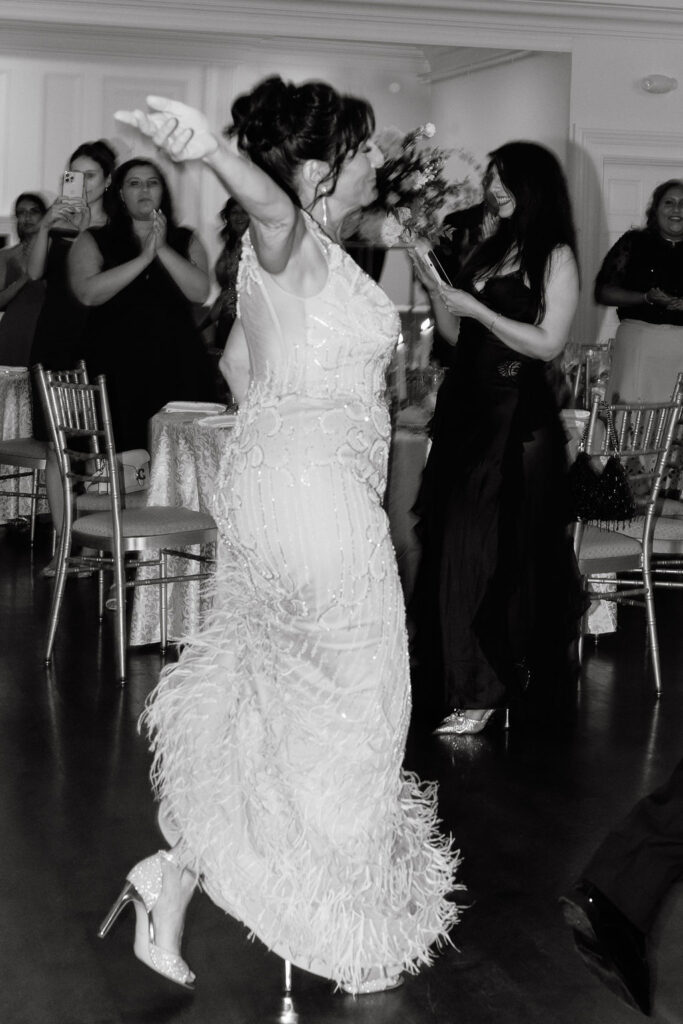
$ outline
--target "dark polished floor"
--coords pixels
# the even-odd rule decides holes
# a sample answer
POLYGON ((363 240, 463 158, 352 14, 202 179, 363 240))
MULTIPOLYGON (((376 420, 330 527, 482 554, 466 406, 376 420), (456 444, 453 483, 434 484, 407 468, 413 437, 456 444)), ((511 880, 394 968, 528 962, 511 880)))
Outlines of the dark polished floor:
MULTIPOLYGON (((47 672, 41 661, 51 585, 37 572, 47 559, 44 528, 31 563, 26 534, 0 530, 0 776, 2 845, 0 1024, 241 1024, 265 1022, 278 1007, 281 963, 201 895, 192 902, 184 953, 199 978, 192 998, 137 963, 131 953, 132 915, 127 911, 105 942, 96 939, 96 928, 131 865, 160 845, 147 777, 148 753, 135 723, 162 662, 156 649, 133 651, 127 688, 115 684, 111 621, 97 628, 94 580, 71 581, 53 667, 47 672)), ((550 733, 515 722, 509 736, 495 728, 479 737, 423 741, 410 752, 410 766, 440 782, 443 819, 462 849, 470 906, 452 937, 455 945, 397 992, 355 999, 335 993, 322 979, 294 970, 295 1003, 301 1024, 456 1024, 628 1024, 638 1018, 593 980, 576 956, 556 903, 608 826, 637 799, 667 776, 683 749, 683 595, 663 594, 659 605, 665 695, 656 706, 648 672, 640 612, 624 610, 619 634, 588 645, 574 722, 550 733)), ((683 1022, 683 972, 680 968, 683 904, 676 895, 661 917, 652 953, 657 977, 656 1021, 683 1022)))

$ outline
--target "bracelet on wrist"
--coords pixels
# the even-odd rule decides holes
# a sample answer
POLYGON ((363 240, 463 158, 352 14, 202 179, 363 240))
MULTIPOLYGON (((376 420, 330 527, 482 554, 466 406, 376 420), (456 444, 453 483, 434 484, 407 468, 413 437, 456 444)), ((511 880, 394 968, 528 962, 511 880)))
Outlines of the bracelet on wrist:
POLYGON ((653 301, 648 297, 649 295, 649 291, 648 291, 643 294, 643 299, 645 304, 650 306, 654 305, 653 301))

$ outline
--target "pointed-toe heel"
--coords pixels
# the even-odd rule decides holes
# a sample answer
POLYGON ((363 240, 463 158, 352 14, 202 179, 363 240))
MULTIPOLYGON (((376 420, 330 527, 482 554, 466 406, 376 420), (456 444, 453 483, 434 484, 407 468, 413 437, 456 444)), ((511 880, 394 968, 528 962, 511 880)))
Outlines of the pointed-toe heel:
POLYGON ((433 735, 470 735, 482 732, 497 708, 485 710, 481 719, 469 718, 467 710, 455 710, 444 719, 434 731, 433 735))
POLYGON ((132 867, 120 893, 98 930, 98 936, 103 939, 108 933, 123 909, 129 904, 133 904, 136 916, 134 951, 139 960, 158 973, 189 991, 194 991, 195 976, 181 956, 158 946, 155 941, 155 933, 152 913, 161 892, 163 884, 163 862, 166 861, 178 866, 169 851, 160 851, 132 867))

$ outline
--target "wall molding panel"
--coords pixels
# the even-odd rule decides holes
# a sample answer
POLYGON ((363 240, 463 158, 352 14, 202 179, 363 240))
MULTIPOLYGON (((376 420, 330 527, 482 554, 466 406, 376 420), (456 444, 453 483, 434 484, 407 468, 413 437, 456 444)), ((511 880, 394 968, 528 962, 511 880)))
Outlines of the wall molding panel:
POLYGON ((85 117, 84 102, 86 91, 85 73, 81 71, 72 73, 52 72, 45 73, 43 79, 42 138, 42 180, 47 188, 55 192, 59 191, 59 179, 69 154, 83 139, 85 117))
POLYGON ((506 34, 527 38, 526 47, 539 48, 537 38, 529 39, 529 33, 539 34, 644 36, 652 33, 683 34, 683 8, 674 0, 649 3, 645 0, 431 0, 426 3, 411 3, 406 0, 287 0, 286 4, 279 0, 149 0, 145 3, 78 0, 3 0, 2 17, 19 25, 88 25, 96 28, 129 26, 134 30, 200 32, 228 38, 237 35, 264 36, 264 25, 269 35, 295 38, 414 43, 416 38, 438 45, 451 38, 454 45, 485 45, 479 34, 502 37, 506 34))

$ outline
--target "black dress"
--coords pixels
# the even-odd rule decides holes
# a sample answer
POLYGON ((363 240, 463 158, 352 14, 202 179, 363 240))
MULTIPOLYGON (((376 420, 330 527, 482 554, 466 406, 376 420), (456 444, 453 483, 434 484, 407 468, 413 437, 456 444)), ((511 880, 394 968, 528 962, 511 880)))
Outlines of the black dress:
MULTIPOLYGON (((474 319, 462 318, 460 335, 437 400, 433 422, 433 440, 416 506, 422 555, 412 607, 417 661, 414 701, 418 717, 433 723, 455 708, 478 709, 504 705, 525 687, 551 709, 571 691, 578 667, 573 651, 582 605, 579 576, 571 542, 566 484, 566 439, 543 361, 513 352, 474 319)), ((478 297, 492 310, 522 322, 534 323, 538 313, 530 292, 519 274, 489 278, 478 297)))
MULTIPOLYGON (((51 230, 49 247, 44 271, 45 297, 37 322, 30 355, 30 366, 40 363, 47 369, 58 370, 73 369, 85 353, 85 339, 89 310, 78 302, 71 289, 68 278, 68 257, 75 236, 67 236, 51 230)), ((34 436, 42 440, 49 440, 49 431, 38 396, 33 393, 33 426, 34 436)))
MULTIPOLYGON (((668 294, 677 297, 683 296, 683 242, 673 243, 665 239, 654 229, 630 229, 612 246, 603 261, 595 283, 596 293, 603 285, 611 285, 644 294, 653 288, 660 288, 668 294)), ((643 302, 639 306, 616 307, 619 320, 629 319, 655 324, 668 324, 683 326, 683 310, 670 310, 662 306, 643 302)))
MULTIPOLYGON (((193 316, 192 305, 156 257, 139 276, 108 301, 89 310, 86 362, 91 380, 103 373, 106 377, 117 451, 148 447, 148 420, 170 400, 202 401, 215 398, 209 358, 193 316)), ((103 259, 102 271, 107 270, 133 259, 140 251, 134 238, 123 238, 108 225, 91 231, 103 259)), ((180 255, 187 259, 192 231, 177 227, 168 241, 180 255)))

